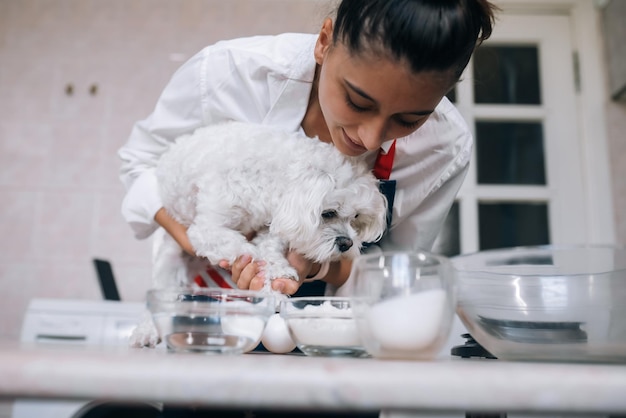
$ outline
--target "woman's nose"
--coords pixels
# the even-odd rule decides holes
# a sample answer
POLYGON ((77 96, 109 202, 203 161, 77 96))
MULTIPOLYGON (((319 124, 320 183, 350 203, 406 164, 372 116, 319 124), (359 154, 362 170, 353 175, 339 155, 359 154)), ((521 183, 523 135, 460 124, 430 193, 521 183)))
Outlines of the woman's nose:
POLYGON ((388 129, 388 122, 382 118, 370 118, 362 122, 359 131, 359 137, 367 150, 375 150, 379 148, 383 142, 385 142, 388 129))

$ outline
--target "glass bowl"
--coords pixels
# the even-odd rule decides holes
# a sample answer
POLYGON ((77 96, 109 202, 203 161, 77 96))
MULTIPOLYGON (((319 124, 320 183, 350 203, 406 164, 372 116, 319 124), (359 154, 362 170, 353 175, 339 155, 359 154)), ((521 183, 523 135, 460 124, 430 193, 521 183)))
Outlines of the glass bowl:
POLYGON ((374 357, 391 359, 428 360, 434 359, 447 341, 453 321, 455 301, 454 270, 447 258, 424 252, 397 251, 363 255, 354 261, 351 274, 355 286, 352 301, 357 327, 366 350, 374 357))
POLYGON ((343 297, 296 297, 281 301, 280 314, 285 320, 291 336, 299 349, 305 354, 311 356, 360 357, 367 355, 358 334, 352 312, 350 299, 343 297))
POLYGON ((268 319, 275 311, 274 296, 257 292, 233 289, 202 288, 184 288, 156 289, 148 291, 147 305, 161 337, 167 345, 168 350, 176 352, 195 352, 233 354, 239 354, 254 349, 258 344, 268 319))
POLYGON ((557 246, 523 247, 492 250, 459 256, 451 259, 458 270, 458 300, 457 313, 473 338, 495 357, 508 360, 605 362, 626 362, 626 262, 626 248, 599 246, 557 246))

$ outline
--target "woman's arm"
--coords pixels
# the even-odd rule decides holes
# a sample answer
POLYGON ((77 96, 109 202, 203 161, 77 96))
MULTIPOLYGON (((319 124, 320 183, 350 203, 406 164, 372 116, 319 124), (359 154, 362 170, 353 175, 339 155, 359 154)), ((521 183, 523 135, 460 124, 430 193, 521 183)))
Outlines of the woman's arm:
POLYGON ((187 235, 187 228, 178 222, 168 214, 165 208, 160 208, 154 217, 156 223, 162 227, 170 235, 171 235, 184 251, 191 255, 195 255, 195 251, 190 242, 187 235))
POLYGON ((118 151, 122 164, 120 170, 120 177, 127 191, 122 206, 122 214, 133 230, 137 239, 144 239, 151 235, 159 226, 155 216, 162 204, 158 190, 155 169, 161 156, 180 135, 188 134, 203 125, 203 118, 200 92, 197 87, 199 78, 202 55, 198 54, 182 66, 171 79, 163 91, 157 102, 153 113, 145 119, 135 123, 127 141, 118 151))
POLYGON ((352 265, 352 260, 348 259, 342 259, 342 260, 330 263, 329 269, 328 273, 322 280, 336 288, 342 286, 347 280, 350 274, 352 265))

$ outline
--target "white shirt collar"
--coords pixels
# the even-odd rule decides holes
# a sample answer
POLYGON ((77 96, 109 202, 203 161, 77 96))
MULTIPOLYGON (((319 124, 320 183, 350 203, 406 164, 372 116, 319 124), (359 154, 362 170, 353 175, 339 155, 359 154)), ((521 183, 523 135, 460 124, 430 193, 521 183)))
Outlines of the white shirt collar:
POLYGON ((396 139, 391 139, 393 140, 389 140, 383 143, 380 148, 383 152, 385 154, 388 152, 392 145, 395 140, 396 139))

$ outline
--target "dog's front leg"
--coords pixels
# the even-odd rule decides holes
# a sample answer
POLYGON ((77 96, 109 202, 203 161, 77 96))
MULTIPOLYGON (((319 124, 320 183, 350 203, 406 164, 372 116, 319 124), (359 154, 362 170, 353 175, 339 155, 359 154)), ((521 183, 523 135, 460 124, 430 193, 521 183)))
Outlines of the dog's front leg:
POLYGON ((280 239, 276 236, 266 231, 260 233, 254 238, 252 242, 256 246, 258 254, 258 259, 266 262, 264 269, 266 276, 266 288, 270 281, 276 278, 289 278, 298 281, 299 277, 297 272, 289 263, 286 257, 286 253, 288 249, 288 244, 280 239))
POLYGON ((216 265, 222 260, 226 260, 232 264, 238 256, 247 254, 257 259, 257 250, 255 246, 248 241, 244 235, 237 231, 225 227, 210 225, 203 225, 200 223, 194 223, 188 229, 187 234, 197 256, 203 257, 209 260, 212 264, 216 265))

